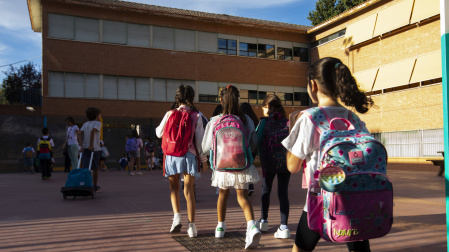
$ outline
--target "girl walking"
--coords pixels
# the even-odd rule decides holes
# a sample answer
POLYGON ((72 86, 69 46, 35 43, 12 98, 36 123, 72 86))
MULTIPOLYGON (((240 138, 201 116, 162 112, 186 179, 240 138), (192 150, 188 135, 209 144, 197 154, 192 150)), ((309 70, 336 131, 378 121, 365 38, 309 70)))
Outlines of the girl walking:
POLYGON ((199 161, 201 161, 204 169, 208 169, 207 160, 207 156, 198 154, 203 152, 201 148, 204 132, 201 116, 198 112, 193 103, 195 95, 192 87, 188 85, 182 85, 178 87, 175 97, 174 109, 167 112, 160 124, 156 129, 156 135, 163 140, 163 148, 169 144, 168 142, 170 131, 177 127, 174 125, 170 125, 176 118, 179 113, 187 113, 189 118, 184 117, 178 125, 180 129, 184 122, 191 122, 190 132, 182 132, 182 136, 190 136, 184 141, 176 141, 177 144, 182 143, 174 149, 182 148, 187 151, 181 156, 170 155, 167 149, 171 150, 172 148, 168 148, 164 150, 164 169, 165 177, 169 177, 171 202, 174 214, 173 222, 170 231, 171 233, 180 232, 182 226, 180 210, 179 186, 180 176, 183 176, 184 182, 184 194, 187 204, 187 210, 189 223, 189 227, 187 231, 189 237, 197 237, 197 230, 195 224, 195 209, 194 186, 195 178, 200 178, 199 161))
POLYGON ((286 155, 286 150, 280 143, 289 135, 289 126, 283 106, 279 97, 273 94, 269 94, 264 100, 262 104, 263 108, 263 113, 265 117, 261 119, 260 123, 257 129, 258 142, 260 157, 263 173, 263 185, 261 199, 261 219, 256 222, 261 231, 268 231, 268 213, 270 202, 270 196, 274 179, 277 175, 278 183, 277 192, 280 204, 281 224, 274 236, 276 238, 285 239, 290 238, 290 232, 288 228, 289 204, 288 193, 288 189, 291 173, 287 170, 286 155))
MULTIPOLYGON (((307 89, 312 102, 317 104, 325 113, 330 121, 334 117, 348 119, 352 112, 351 112, 339 103, 339 99, 347 106, 354 107, 357 112, 362 113, 366 113, 373 104, 373 101, 360 91, 354 78, 351 74, 349 68, 336 58, 327 57, 319 60, 312 65, 309 71, 307 89)), ((284 146, 288 151, 287 156, 287 165, 290 172, 297 173, 301 168, 303 161, 307 162, 307 171, 312 179, 315 171, 319 169, 319 141, 320 135, 313 123, 306 114, 302 114, 294 125, 289 136, 282 142, 284 146)), ((307 205, 306 203, 297 228, 295 243, 292 251, 313 251, 320 238, 320 234, 309 229, 307 218, 307 205)), ((349 251, 370 251, 369 240, 353 242, 346 243, 349 251)))
POLYGON ((143 146, 142 140, 141 139, 136 129, 133 129, 131 135, 130 139, 126 140, 128 145, 128 141, 134 141, 137 146, 136 150, 131 151, 128 153, 130 160, 129 158, 129 163, 128 165, 129 169, 129 173, 132 177, 134 175, 133 168, 136 163, 136 175, 142 175, 142 174, 140 170, 140 150, 143 146))
MULTIPOLYGON (((251 166, 239 172, 222 171, 214 170, 212 181, 212 186, 219 188, 219 193, 217 205, 218 224, 215 233, 215 237, 219 238, 224 237, 226 229, 225 222, 227 203, 229 196, 230 188, 236 188, 237 200, 243 211, 247 222, 246 243, 245 248, 254 248, 258 245, 261 235, 259 228, 255 225, 253 208, 251 203, 248 199, 248 188, 249 184, 258 182, 260 178, 255 167, 251 163, 251 166)), ((246 134, 242 134, 244 138, 249 139, 249 144, 253 150, 257 147, 257 137, 254 133, 255 128, 251 119, 240 111, 239 102, 239 90, 230 84, 226 89, 222 90, 222 94, 223 115, 213 117, 206 127, 205 136, 202 143, 202 149, 206 152, 212 149, 213 139, 215 139, 214 134, 214 129, 221 118, 228 115, 237 116, 243 123, 246 134)), ((236 163, 242 160, 235 160, 238 156, 237 150, 231 151, 225 151, 217 148, 216 152, 216 156, 232 156, 225 162, 232 163, 236 163)), ((251 155, 250 149, 246 155, 251 155)), ((217 158, 213 155, 213 159, 217 158)))

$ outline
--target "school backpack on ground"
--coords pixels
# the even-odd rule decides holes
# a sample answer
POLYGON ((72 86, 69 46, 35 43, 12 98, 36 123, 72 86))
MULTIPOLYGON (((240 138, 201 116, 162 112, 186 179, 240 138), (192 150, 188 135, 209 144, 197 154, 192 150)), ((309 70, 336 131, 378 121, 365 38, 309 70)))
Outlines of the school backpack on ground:
POLYGON ((153 152, 155 151, 155 147, 153 142, 147 142, 146 145, 146 151, 149 152, 153 152))
POLYGON ((309 184, 308 207, 308 224, 310 229, 320 233, 325 240, 336 242, 350 242, 366 240, 384 236, 389 233, 393 220, 393 190, 392 183, 386 175, 387 155, 385 147, 368 132, 364 129, 364 125, 355 114, 349 111, 349 119, 337 118, 330 120, 325 111, 320 107, 308 109, 304 112, 314 124, 320 134, 320 170, 316 172, 309 184))
POLYGON ((126 143, 125 149, 127 153, 132 152, 137 152, 138 150, 138 145, 137 140, 134 136, 133 138, 128 139, 126 143))
POLYGON ((213 127, 213 140, 210 158, 210 162, 213 169, 217 171, 238 172, 250 167, 254 161, 251 153, 249 134, 240 118, 234 115, 226 115, 220 117, 215 123, 213 127))
POLYGON ((196 118, 197 112, 180 108, 180 110, 174 109, 171 114, 164 128, 162 139, 162 149, 165 155, 175 156, 180 157, 184 156, 188 150, 188 146, 190 139, 193 135, 192 132, 192 128, 193 122, 192 117, 196 118))
POLYGON ((37 146, 38 158, 41 159, 46 159, 50 160, 51 158, 51 154, 52 148, 50 142, 51 138, 47 138, 45 139, 41 137, 39 140, 38 147, 37 146))
POLYGON ((287 118, 281 118, 280 114, 276 112, 268 117, 262 119, 262 121, 265 121, 265 125, 262 137, 262 142, 260 146, 260 160, 262 164, 264 171, 275 173, 283 172, 288 172, 286 160, 286 151, 285 147, 281 143, 289 134, 289 122, 287 118))
POLYGON ((27 147, 25 148, 24 157, 27 158, 32 158, 33 156, 33 151, 32 147, 27 147))

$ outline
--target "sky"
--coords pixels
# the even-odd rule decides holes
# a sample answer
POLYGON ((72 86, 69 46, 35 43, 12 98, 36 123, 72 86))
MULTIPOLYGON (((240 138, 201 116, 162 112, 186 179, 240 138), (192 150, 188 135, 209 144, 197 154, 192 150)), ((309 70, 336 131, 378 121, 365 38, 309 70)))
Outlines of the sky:
MULTIPOLYGON (((315 4, 317 0, 140 0, 128 0, 128 1, 161 6, 230 15, 252 18, 282 22, 303 25, 312 25, 307 18, 309 12, 315 9, 315 4)), ((42 42, 41 33, 37 33, 32 30, 29 15, 27 4, 27 0, 0 0, 0 81, 4 79, 5 75, 3 72, 9 69, 9 65, 18 62, 14 67, 19 67, 28 62, 19 62, 29 60, 40 67, 42 59, 42 42)))

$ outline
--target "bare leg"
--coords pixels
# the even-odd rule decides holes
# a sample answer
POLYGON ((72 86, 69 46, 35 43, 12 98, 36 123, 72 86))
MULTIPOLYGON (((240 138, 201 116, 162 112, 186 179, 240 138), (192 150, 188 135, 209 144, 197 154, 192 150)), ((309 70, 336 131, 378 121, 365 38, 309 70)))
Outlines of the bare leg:
POLYGON ((243 211, 247 222, 249 221, 254 220, 254 214, 252 205, 248 198, 248 190, 246 189, 236 189, 237 194, 237 198, 238 202, 241 207, 243 211))
POLYGON ((130 159, 128 165, 128 170, 130 173, 133 172, 134 162, 134 157, 130 157, 130 159))
POLYGON ((217 209, 218 221, 220 222, 224 222, 225 220, 226 215, 227 203, 229 197, 230 191, 229 189, 221 189, 221 187, 219 190, 219 194, 217 202, 217 209))
POLYGON ((195 222, 196 202, 195 203, 194 187, 195 177, 186 173, 184 173, 184 194, 187 204, 187 208, 188 218, 190 223, 194 223, 195 222))
POLYGON ((174 174, 176 175, 169 176, 170 192, 170 197, 174 214, 179 213, 180 213, 180 207, 179 188, 179 174, 174 174))
POLYGON ((136 157, 136 162, 137 164, 136 169, 138 170, 136 170, 139 174, 140 170, 140 157, 136 157))
POLYGON ((94 186, 96 186, 98 181, 98 169, 94 170, 93 171, 93 182, 94 186))

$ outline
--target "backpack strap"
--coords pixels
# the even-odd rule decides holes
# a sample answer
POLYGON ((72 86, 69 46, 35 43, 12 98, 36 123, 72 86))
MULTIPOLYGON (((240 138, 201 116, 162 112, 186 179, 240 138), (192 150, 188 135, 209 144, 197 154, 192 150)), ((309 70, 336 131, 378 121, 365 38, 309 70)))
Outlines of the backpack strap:
POLYGON ((356 129, 361 129, 364 125, 365 127, 365 125, 356 114, 351 111, 349 111, 348 118, 349 121, 353 124, 356 129))
POLYGON ((330 121, 328 116, 324 109, 321 107, 314 107, 306 110, 302 111, 302 113, 306 114, 311 121, 314 125, 321 135, 323 131, 331 129, 330 128, 330 121))

